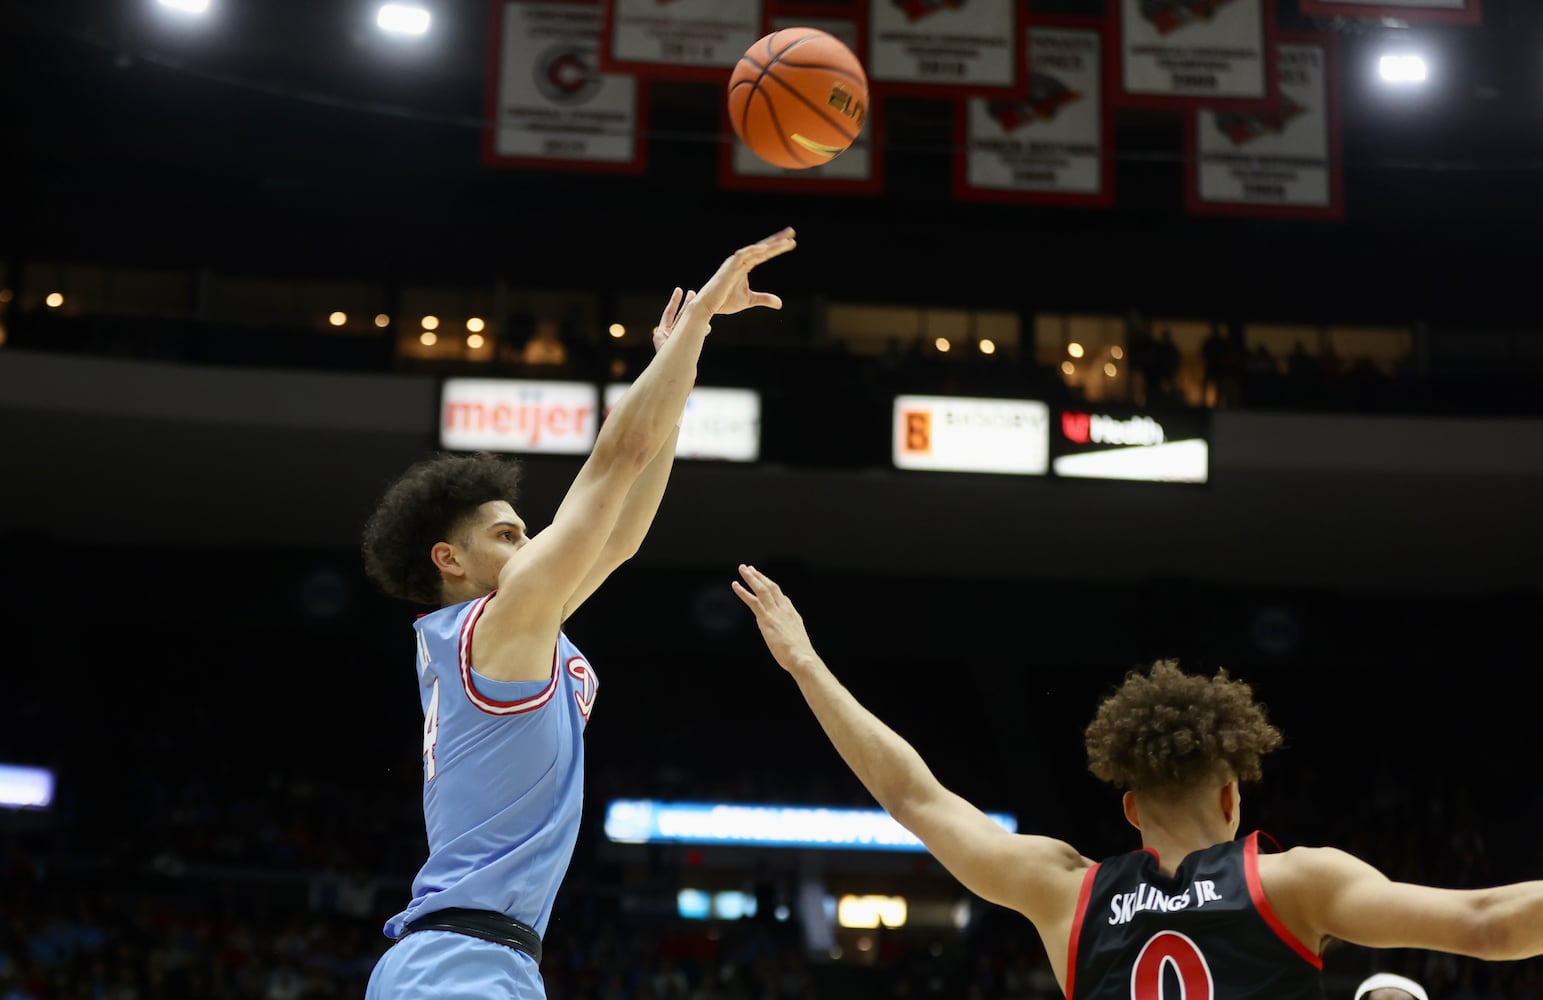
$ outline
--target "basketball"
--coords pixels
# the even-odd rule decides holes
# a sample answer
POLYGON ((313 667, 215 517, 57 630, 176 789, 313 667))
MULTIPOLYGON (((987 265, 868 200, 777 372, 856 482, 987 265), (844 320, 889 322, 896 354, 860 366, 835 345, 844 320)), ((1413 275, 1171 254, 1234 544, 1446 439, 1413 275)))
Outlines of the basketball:
POLYGON ((808 26, 777 30, 754 43, 735 64, 728 87, 728 109, 732 127, 745 146, 766 163, 786 169, 805 169, 827 163, 851 146, 863 129, 869 98, 867 76, 860 61, 846 44, 829 33, 808 26))

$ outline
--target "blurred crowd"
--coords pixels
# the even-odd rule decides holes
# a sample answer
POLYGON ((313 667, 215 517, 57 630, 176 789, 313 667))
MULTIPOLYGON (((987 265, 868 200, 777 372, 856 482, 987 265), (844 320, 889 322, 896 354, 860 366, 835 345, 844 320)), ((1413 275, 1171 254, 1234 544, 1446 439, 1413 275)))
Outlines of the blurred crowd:
MULTIPOLYGON (((380 926, 403 902, 423 844, 412 788, 374 789, 276 771, 263 782, 232 770, 215 781, 178 781, 161 771, 136 783, 104 782, 88 808, 66 807, 47 824, 12 815, 3 841, 3 889, 0 893, 0 1000, 356 1000, 385 941, 380 926)), ((877 932, 873 952, 858 963, 810 953, 794 925, 763 913, 737 920, 688 920, 648 902, 650 887, 666 900, 683 873, 653 864, 652 887, 602 857, 593 820, 582 838, 548 934, 544 971, 552 1000, 791 1000, 934 997, 968 1000, 1048 1000, 1059 995, 1033 928, 1016 915, 982 904, 968 928, 957 934, 877 932)), ((1289 822, 1293 842, 1328 842, 1361 854, 1393 875, 1459 888, 1523 876, 1531 856, 1509 825, 1497 845, 1485 820, 1483 791, 1447 773, 1367 773, 1356 795, 1329 792, 1319 771, 1309 766, 1282 775, 1253 792, 1248 808, 1266 827, 1289 822)), ((1439 1000, 1530 1000, 1543 994, 1543 961, 1491 964, 1424 953, 1371 954, 1345 945, 1329 950, 1325 972, 1346 998, 1354 981, 1371 969, 1396 970, 1419 979, 1439 1000)), ((613 764, 595 769, 591 803, 616 795, 665 794, 677 777, 670 766, 613 764)), ((698 797, 789 799, 792 782, 743 777, 696 786, 698 797)), ((832 788, 811 786, 806 801, 828 803, 851 788, 837 781, 832 788)), ((1118 850, 1118 834, 1095 824, 1082 834, 1118 850)))

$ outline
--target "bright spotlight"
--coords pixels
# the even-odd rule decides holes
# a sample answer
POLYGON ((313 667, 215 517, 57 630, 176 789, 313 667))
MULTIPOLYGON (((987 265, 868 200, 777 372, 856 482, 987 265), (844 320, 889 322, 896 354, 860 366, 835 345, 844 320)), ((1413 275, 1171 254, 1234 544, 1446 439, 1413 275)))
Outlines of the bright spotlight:
POLYGON ((381 6, 378 11, 376 20, 377 26, 386 32, 411 35, 423 35, 428 31, 431 19, 429 11, 422 7, 406 4, 387 3, 381 6))
POLYGON ((1412 85, 1425 83, 1428 79, 1428 67, 1424 58, 1418 54, 1402 53, 1400 54, 1385 54, 1380 57, 1378 63, 1379 76, 1386 83, 1396 85, 1412 85))
POLYGON ((191 14, 205 14, 209 9, 211 0, 157 0, 160 6, 191 14))

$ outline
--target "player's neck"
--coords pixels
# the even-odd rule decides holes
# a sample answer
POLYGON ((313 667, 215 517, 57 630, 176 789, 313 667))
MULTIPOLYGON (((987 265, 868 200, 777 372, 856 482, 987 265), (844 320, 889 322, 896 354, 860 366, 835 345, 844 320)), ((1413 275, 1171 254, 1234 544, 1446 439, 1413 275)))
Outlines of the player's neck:
POLYGON ((1143 847, 1157 852, 1160 870, 1172 876, 1185 858, 1194 853, 1230 840, 1233 835, 1229 824, 1217 817, 1213 818, 1181 813, 1167 814, 1150 812, 1142 818, 1141 833, 1143 847))

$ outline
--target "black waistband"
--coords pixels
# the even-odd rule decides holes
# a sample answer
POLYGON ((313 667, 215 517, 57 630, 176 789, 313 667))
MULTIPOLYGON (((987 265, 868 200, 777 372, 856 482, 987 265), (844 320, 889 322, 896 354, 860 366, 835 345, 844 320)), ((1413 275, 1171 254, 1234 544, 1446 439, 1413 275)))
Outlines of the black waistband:
POLYGON ((402 936, 423 930, 439 930, 456 932, 511 947, 528 954, 539 964, 542 956, 542 941, 537 932, 530 926, 494 911, 448 908, 429 913, 407 924, 402 936))

